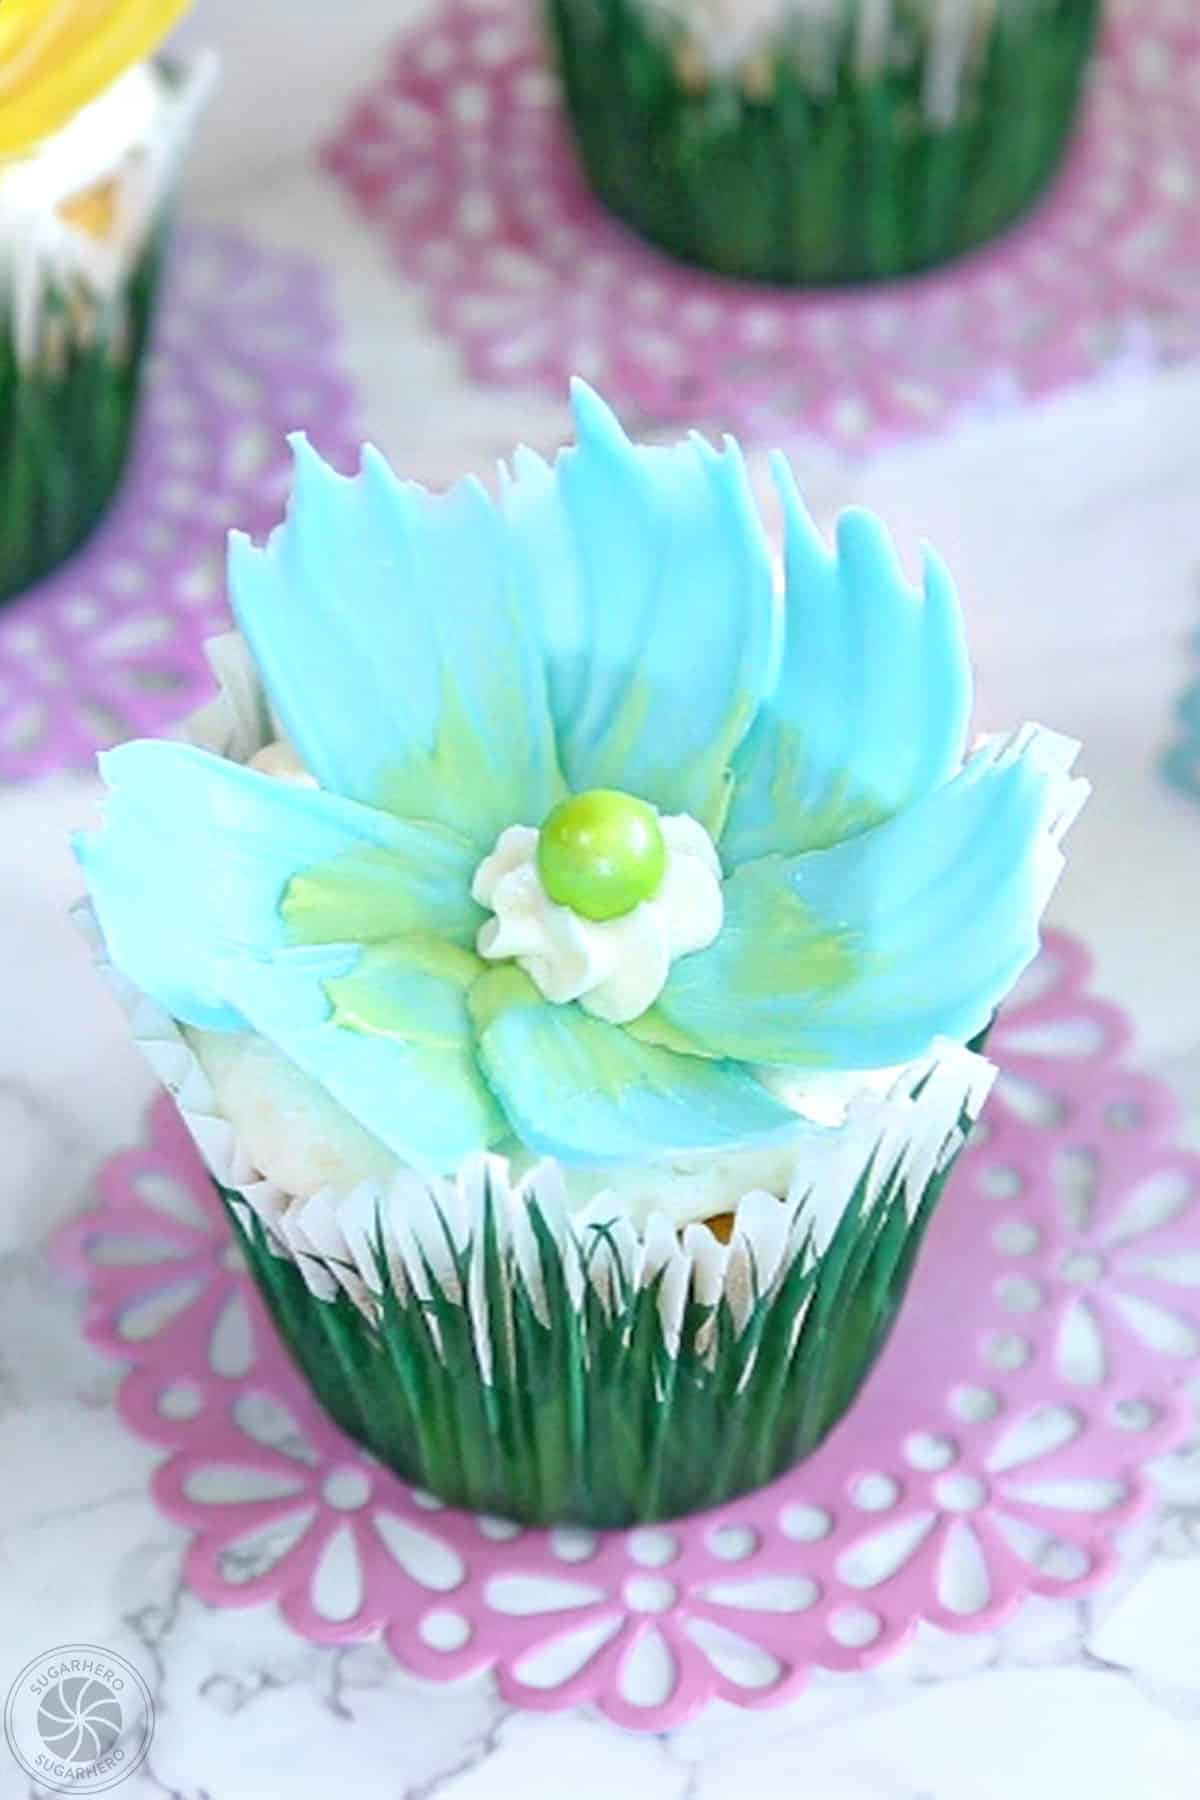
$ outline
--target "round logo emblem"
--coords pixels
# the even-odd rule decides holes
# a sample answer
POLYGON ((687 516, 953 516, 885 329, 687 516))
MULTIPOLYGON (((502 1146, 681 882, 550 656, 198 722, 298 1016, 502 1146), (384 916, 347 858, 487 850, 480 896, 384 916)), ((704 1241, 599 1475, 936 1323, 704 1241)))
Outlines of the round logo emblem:
POLYGON ((153 1701, 144 1679, 130 1663, 116 1653, 96 1646, 75 1644, 48 1650, 27 1664, 10 1688, 4 1711, 4 1730, 8 1746, 20 1767, 46 1790, 77 1794, 100 1793, 117 1785, 138 1769, 149 1749, 154 1727, 153 1701))

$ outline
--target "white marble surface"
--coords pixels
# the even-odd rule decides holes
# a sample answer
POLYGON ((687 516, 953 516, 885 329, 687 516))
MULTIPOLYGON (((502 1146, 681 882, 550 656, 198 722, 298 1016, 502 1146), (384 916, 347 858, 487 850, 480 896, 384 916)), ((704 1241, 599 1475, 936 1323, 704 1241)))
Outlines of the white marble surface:
MULTIPOLYGON (((58 1642, 83 1639, 122 1651, 142 1668, 158 1700, 159 1726, 147 1765, 116 1793, 193 1800, 314 1800, 345 1788, 370 1800, 578 1799, 721 1800, 736 1792, 842 1800, 1114 1800, 1195 1800, 1200 1776, 1200 1453, 1174 1457, 1163 1470, 1164 1504, 1117 1587, 1094 1604, 1033 1605, 1001 1632, 971 1639, 928 1633, 901 1659, 867 1678, 820 1677, 795 1705, 754 1715, 722 1707, 668 1739, 628 1737, 591 1715, 525 1716, 501 1707, 485 1685, 437 1690, 404 1678, 380 1649, 316 1650, 297 1640, 269 1608, 210 1613, 181 1587, 182 1536, 157 1515, 146 1494, 154 1456, 121 1429, 111 1408, 115 1373, 81 1345, 75 1301, 48 1272, 41 1252, 53 1227, 83 1207, 99 1160, 132 1138, 151 1084, 63 918, 77 885, 63 839, 94 805, 90 780, 60 779, 0 795, 0 1572, 0 1691, 28 1658, 58 1642)), ((1097 795, 1080 824, 1054 914, 1096 949, 1100 986, 1135 1013, 1143 1060, 1175 1083, 1200 1128, 1200 968, 1194 926, 1200 883, 1200 808, 1167 790, 1155 770, 1200 613, 1200 370, 1122 382, 855 469, 811 457, 800 472, 822 516, 853 497, 884 510, 909 553, 928 534, 951 560, 968 601, 986 725, 1037 717, 1082 736, 1097 795)), ((407 10, 400 0, 356 0, 352 9, 299 0, 201 0, 189 32, 224 49, 227 80, 197 158, 188 202, 197 214, 243 224, 269 240, 320 249, 332 261, 366 428, 406 468, 436 477, 485 463, 515 435, 548 442, 563 428, 561 408, 471 389, 381 255, 306 157, 407 10), (281 30, 288 33, 287 107, 275 75, 281 30)), ((31 1793, 0 1746, 0 1800, 31 1793)))

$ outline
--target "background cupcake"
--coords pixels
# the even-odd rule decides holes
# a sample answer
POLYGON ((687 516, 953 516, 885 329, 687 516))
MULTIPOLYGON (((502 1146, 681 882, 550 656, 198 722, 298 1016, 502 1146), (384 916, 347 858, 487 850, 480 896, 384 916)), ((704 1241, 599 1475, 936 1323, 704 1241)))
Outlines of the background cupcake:
POLYGON ((941 262, 987 240, 1019 216, 1041 193, 1059 165, 1073 125, 1101 0, 545 0, 568 109, 584 169, 597 194, 629 225, 674 255, 722 273, 774 282, 849 282, 904 274, 941 262))
POLYGON ((1036 947, 1038 919, 1062 863, 1058 843, 1086 790, 1068 774, 1076 746, 1032 727, 963 755, 971 687, 954 593, 935 559, 914 591, 873 518, 846 514, 833 555, 806 517, 784 464, 776 469, 787 520, 787 609, 782 609, 737 446, 637 450, 592 393, 577 389, 578 446, 550 465, 519 451, 496 504, 471 480, 438 499, 396 479, 371 452, 354 481, 336 476, 301 442, 290 517, 263 552, 235 541, 230 576, 241 635, 215 647, 223 697, 194 726, 195 745, 133 743, 105 756, 106 824, 78 845, 103 942, 143 1042, 207 1157, 283 1337, 331 1415, 390 1465, 449 1499, 533 1520, 611 1525, 684 1513, 764 1481, 813 1448, 851 1400, 897 1313, 923 1232, 992 1077, 973 1044, 1036 947))
POLYGON ((192 120, 212 77, 207 63, 188 68, 142 61, 183 10, 185 0, 125 0, 114 7, 19 0, 0 16, 0 489, 0 600, 19 591, 60 562, 92 528, 113 493, 127 454, 177 168, 192 120))

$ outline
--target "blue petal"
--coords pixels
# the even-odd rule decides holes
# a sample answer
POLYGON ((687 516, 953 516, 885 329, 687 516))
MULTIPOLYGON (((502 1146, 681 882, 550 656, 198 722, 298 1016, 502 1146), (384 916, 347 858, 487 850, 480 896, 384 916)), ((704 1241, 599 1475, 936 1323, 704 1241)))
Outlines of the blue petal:
POLYGON ((839 520, 836 555, 829 552, 803 506, 787 463, 777 456, 773 466, 786 514, 786 643, 780 679, 734 762, 736 786, 721 849, 727 867, 768 854, 824 848, 880 823, 947 780, 961 760, 971 704, 971 680, 957 598, 948 574, 932 552, 925 551, 924 597, 908 585, 883 526, 864 510, 848 510, 839 520))
POLYGON ((302 758, 324 788, 409 818, 438 821, 462 830, 483 854, 501 830, 516 822, 538 824, 564 792, 556 761, 541 658, 532 621, 519 605, 504 523, 480 483, 467 479, 440 497, 396 479, 378 454, 367 449, 357 478, 342 478, 297 436, 295 491, 286 521, 261 551, 237 534, 230 541, 230 581, 235 611, 274 708, 302 758))
POLYGON ((481 1075, 474 1056, 464 993, 475 973, 475 960, 459 953, 465 970, 459 979, 425 968, 419 947, 414 961, 404 941, 356 958, 354 953, 283 950, 262 963, 239 957, 222 969, 222 983, 247 1023, 281 1051, 402 1160, 429 1172, 449 1173, 467 1155, 499 1142, 508 1134, 504 1118, 481 1075), (374 991, 403 993, 403 1008, 387 1031, 341 1027, 341 990, 364 978, 374 991))
POLYGON ((610 786, 635 793, 669 812, 689 812, 712 830, 719 828, 727 804, 729 763, 776 675, 782 626, 767 549, 738 448, 730 439, 720 454, 698 436, 671 449, 634 447, 598 396, 579 381, 572 386, 579 445, 562 453, 553 470, 527 450, 518 453, 502 502, 516 540, 522 583, 538 609, 548 666, 550 697, 564 775, 572 790, 610 786))
POLYGON ((938 1034, 966 1042, 987 1024, 993 1010, 1037 951, 1039 917, 1061 859, 1052 836, 1075 805, 1083 785, 1065 781, 1065 741, 1038 734, 1009 748, 980 752, 954 780, 888 822, 831 849, 746 863, 725 883, 726 921, 713 947, 676 962, 655 1012, 709 1052, 758 1063, 850 1069, 901 1063, 924 1053, 938 1034))
MULTIPOLYGON (((132 982, 180 1020, 212 1029, 236 1029, 243 1021, 220 983, 220 967, 236 947, 262 954, 286 943, 290 935, 279 907, 291 879, 309 869, 369 869, 374 899, 387 887, 391 935, 426 930, 460 945, 470 945, 483 915, 468 895, 475 854, 465 840, 441 826, 406 822, 322 792, 290 785, 186 745, 146 741, 127 744, 100 759, 110 790, 103 829, 77 839, 77 850, 112 961, 132 982)), ((342 937, 353 936, 350 912, 342 937)))
POLYGON ((747 1071, 732 1063, 703 1061, 642 1043, 620 1028, 590 1017, 576 1007, 546 1003, 521 971, 502 967, 482 977, 470 994, 482 1067, 517 1136, 539 1151, 570 1164, 599 1165, 638 1161, 676 1151, 737 1145, 797 1128, 797 1115, 777 1103, 747 1071))

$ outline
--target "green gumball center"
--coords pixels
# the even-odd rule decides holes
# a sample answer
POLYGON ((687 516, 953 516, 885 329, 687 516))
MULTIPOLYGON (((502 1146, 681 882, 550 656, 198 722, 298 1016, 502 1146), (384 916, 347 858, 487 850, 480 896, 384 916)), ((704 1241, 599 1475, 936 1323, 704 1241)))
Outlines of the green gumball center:
POLYGON ((543 887, 552 900, 593 921, 606 921, 626 914, 658 892, 667 866, 666 846, 655 810, 643 801, 617 790, 596 789, 573 795, 554 808, 541 827, 536 862, 543 887))

